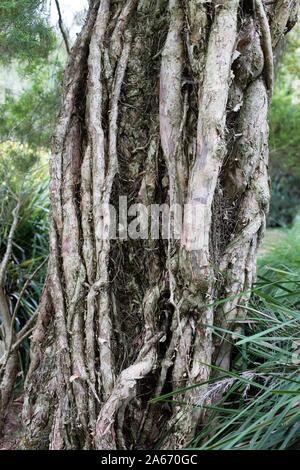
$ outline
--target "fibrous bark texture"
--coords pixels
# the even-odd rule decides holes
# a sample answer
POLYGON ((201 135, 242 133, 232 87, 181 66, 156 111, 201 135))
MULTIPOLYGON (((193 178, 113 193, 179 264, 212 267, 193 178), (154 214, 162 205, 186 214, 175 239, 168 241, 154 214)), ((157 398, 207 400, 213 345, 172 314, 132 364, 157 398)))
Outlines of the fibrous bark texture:
POLYGON ((51 157, 51 219, 49 268, 32 342, 30 371, 27 379, 24 418, 27 431, 25 446, 34 448, 67 449, 83 448, 112 449, 151 448, 158 443, 167 448, 179 448, 188 444, 205 416, 194 406, 200 399, 200 389, 190 388, 179 396, 185 406, 150 404, 152 397, 207 380, 210 376, 210 363, 230 368, 229 338, 212 335, 214 326, 236 331, 244 314, 240 293, 244 302, 255 277, 255 253, 264 230, 269 199, 267 114, 274 81, 273 62, 277 47, 296 19, 298 1, 226 0, 211 1, 193 0, 102 0, 92 2, 85 26, 72 51, 65 77, 64 94, 51 157), (114 240, 107 237, 114 221, 102 210, 108 203, 118 208, 120 197, 126 196, 128 204, 197 205, 197 217, 184 212, 182 237, 178 240, 171 237, 175 219, 169 214, 169 236, 165 239, 125 239, 123 226, 119 228, 120 236, 114 240), (228 299, 219 304, 215 299, 228 299))

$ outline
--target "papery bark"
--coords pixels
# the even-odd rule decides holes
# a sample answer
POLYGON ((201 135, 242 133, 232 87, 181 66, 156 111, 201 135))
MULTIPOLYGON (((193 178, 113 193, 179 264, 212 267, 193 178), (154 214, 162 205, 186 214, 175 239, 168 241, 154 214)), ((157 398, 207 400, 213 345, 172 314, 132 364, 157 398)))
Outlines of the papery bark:
MULTIPOLYGON (((63 100, 51 157, 51 219, 49 268, 31 349, 32 359, 27 381, 24 414, 27 435, 24 447, 60 449, 88 448, 107 449, 151 448, 160 441, 165 448, 179 448, 188 444, 205 417, 195 406, 200 399, 200 388, 180 394, 187 406, 150 404, 149 400, 157 395, 207 380, 211 373, 210 364, 230 368, 231 349, 225 336, 222 341, 213 336, 213 326, 236 330, 244 313, 239 295, 246 301, 255 276, 255 257, 258 244, 263 234, 269 199, 268 174, 268 136, 267 113, 273 86, 273 55, 280 40, 294 22, 298 3, 294 1, 266 5, 261 1, 180 1, 127 0, 122 2, 102 0, 92 2, 86 24, 73 49, 66 74, 63 100), (110 240, 107 236, 114 221, 102 211, 109 203, 118 208, 119 196, 128 196, 128 203, 195 205, 199 210, 198 220, 185 215, 182 240, 110 240), (228 298, 220 308, 213 300, 228 298)), ((174 227, 174 219, 169 215, 169 235, 174 227)))

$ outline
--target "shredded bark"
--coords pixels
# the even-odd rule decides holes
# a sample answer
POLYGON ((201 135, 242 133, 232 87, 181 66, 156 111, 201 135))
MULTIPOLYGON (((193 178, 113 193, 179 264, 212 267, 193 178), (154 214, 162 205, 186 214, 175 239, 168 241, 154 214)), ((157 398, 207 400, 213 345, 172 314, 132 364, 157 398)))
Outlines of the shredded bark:
POLYGON ((84 28, 72 50, 65 78, 64 94, 51 156, 51 220, 49 269, 31 345, 32 361, 27 379, 23 413, 26 432, 23 444, 26 448, 76 449, 111 449, 152 448, 159 443, 166 448, 180 448, 190 443, 197 428, 208 417, 199 409, 199 391, 190 388, 180 394, 181 407, 175 401, 165 406, 149 403, 152 397, 210 379, 212 363, 230 368, 232 342, 212 336, 214 324, 236 332, 245 313, 240 303, 247 300, 255 275, 255 254, 264 230, 269 201, 268 172, 268 136, 267 115, 274 78, 273 58, 277 45, 294 17, 296 3, 292 1, 267 6, 260 0, 251 3, 234 0, 223 2, 128 0, 121 2, 102 0, 92 2, 84 28), (174 240, 171 236, 175 222, 169 214, 167 240, 126 240, 122 226, 119 239, 110 240, 107 235, 114 228, 109 205, 119 208, 119 196, 127 196, 127 204, 194 204, 199 208, 198 219, 186 214, 182 239, 174 240), (227 299, 222 305, 214 305, 214 299, 227 299))

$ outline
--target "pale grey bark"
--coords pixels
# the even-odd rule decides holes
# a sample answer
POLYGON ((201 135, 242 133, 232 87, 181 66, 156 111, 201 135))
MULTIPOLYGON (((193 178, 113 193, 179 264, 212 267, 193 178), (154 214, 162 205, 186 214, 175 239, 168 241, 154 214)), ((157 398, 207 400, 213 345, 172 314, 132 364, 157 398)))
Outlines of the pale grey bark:
MULTIPOLYGON (((229 369, 231 352, 226 337, 221 341, 213 339, 212 328, 216 325, 236 330, 244 311, 236 300, 229 300, 220 307, 214 306, 214 299, 243 294, 246 301, 255 276, 255 253, 264 230, 269 198, 267 166, 268 162, 268 136, 267 115, 273 84, 273 52, 279 40, 294 20, 296 2, 282 2, 282 6, 234 0, 223 2, 128 0, 121 2, 93 1, 84 29, 73 50, 65 79, 65 90, 51 158, 51 220, 49 269, 32 344, 32 360, 27 381, 24 411, 28 447, 113 449, 151 447, 165 436, 169 425, 173 429, 163 445, 172 449, 187 445, 205 416, 192 406, 199 400, 199 389, 188 390, 180 396, 188 405, 183 408, 171 403, 169 408, 149 404, 149 399, 158 394, 207 380, 210 376, 210 364, 217 363, 229 369), (102 236, 110 227, 110 218, 104 225, 101 203, 116 203, 119 195, 127 195, 130 203, 199 203, 202 210, 195 229, 199 244, 195 251, 190 244, 193 238, 191 219, 185 219, 183 240, 110 241, 102 236)), ((170 216, 169 225, 171 234, 173 220, 170 216)))

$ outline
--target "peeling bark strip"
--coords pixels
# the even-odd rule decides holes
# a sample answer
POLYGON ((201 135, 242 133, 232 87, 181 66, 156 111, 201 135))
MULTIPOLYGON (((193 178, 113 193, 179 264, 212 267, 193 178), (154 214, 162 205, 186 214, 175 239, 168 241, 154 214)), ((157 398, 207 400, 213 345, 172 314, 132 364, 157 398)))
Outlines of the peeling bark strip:
MULTIPOLYGON (((25 448, 75 449, 79 448, 114 449, 153 448, 159 441, 167 448, 178 448, 190 444, 199 423, 205 423, 205 414, 191 406, 199 402, 200 392, 197 387, 182 393, 183 406, 171 403, 169 407, 150 404, 149 400, 157 395, 206 380, 210 377, 210 364, 215 363, 230 368, 231 350, 226 337, 221 341, 212 335, 214 325, 236 329, 238 320, 244 315, 239 294, 245 301, 255 276, 255 253, 264 230, 269 198, 267 166, 268 162, 268 135, 267 114, 273 82, 273 55, 280 40, 294 22, 298 3, 294 0, 273 3, 228 1, 134 0, 93 0, 86 23, 72 51, 65 77, 65 89, 51 157, 51 218, 49 267, 31 347, 32 358, 26 386, 24 421, 27 428, 25 448), (119 196, 127 196, 129 203, 190 204, 197 210, 184 215, 184 234, 180 243, 170 240, 111 240, 107 237, 112 221, 103 211, 103 204, 118 205, 119 196), (214 299, 231 298, 220 307, 214 307, 214 299)), ((170 215, 169 236, 174 223, 170 215)))
POLYGON ((265 65, 265 70, 266 82, 268 90, 272 94, 273 90, 274 80, 274 63, 273 54, 272 41, 270 27, 266 13, 264 7, 262 0, 255 0, 255 4, 257 15, 259 22, 262 41, 262 49, 264 53, 265 65))
POLYGON ((162 52, 162 57, 160 75, 160 135, 162 148, 164 153, 168 169, 170 193, 170 204, 182 203, 185 188, 180 188, 180 184, 182 180, 180 172, 185 170, 180 166, 181 137, 182 138, 180 130, 182 117, 182 96, 181 96, 183 64, 183 40, 182 36, 183 22, 183 14, 181 5, 179 0, 169 0, 170 24, 164 48, 162 52))
POLYGON ((193 228, 200 237, 194 243, 194 232, 190 233, 190 222, 185 220, 183 244, 188 251, 195 250, 200 254, 195 258, 199 268, 208 266, 209 260, 209 236, 211 221, 211 208, 219 173, 226 150, 224 139, 226 116, 226 107, 229 88, 232 57, 236 40, 237 28, 237 18, 238 0, 228 0, 223 7, 217 8, 214 21, 210 33, 207 50, 207 56, 202 87, 199 91, 199 110, 197 132, 197 142, 196 159, 191 172, 188 189, 188 202, 192 204, 201 205, 201 215, 193 228))

